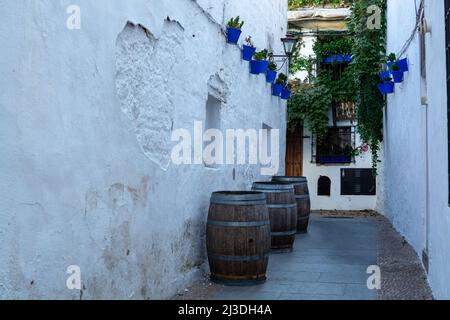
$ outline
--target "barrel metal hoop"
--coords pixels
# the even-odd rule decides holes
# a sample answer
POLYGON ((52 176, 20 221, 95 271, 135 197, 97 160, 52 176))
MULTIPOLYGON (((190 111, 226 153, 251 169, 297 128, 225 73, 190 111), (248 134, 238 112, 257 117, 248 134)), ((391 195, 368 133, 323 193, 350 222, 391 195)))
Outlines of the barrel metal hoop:
POLYGON ((281 182, 298 183, 306 183, 308 182, 306 177, 273 177, 272 180, 274 182, 281 182))
POLYGON ((225 221, 209 220, 207 223, 208 225, 232 228, 249 228, 265 226, 270 226, 270 222, 269 220, 259 221, 236 222, 229 221, 225 221))
POLYGON ((253 189, 264 190, 290 190, 294 189, 294 187, 291 183, 285 184, 262 184, 256 183, 253 185, 253 189))
POLYGON ((233 262, 245 262, 258 261, 263 260, 268 258, 270 256, 267 254, 263 255, 245 256, 237 256, 221 255, 212 253, 208 253, 208 258, 214 260, 226 261, 233 262))
POLYGON ((229 194, 223 193, 217 192, 219 193, 214 193, 211 197, 211 202, 219 201, 234 202, 254 202, 263 201, 266 199, 266 195, 257 192, 244 194, 229 194))
POLYGON ((298 217, 297 220, 300 221, 309 220, 310 217, 308 216, 304 216, 306 217, 298 217))
POLYGON ((210 203, 213 204, 222 205, 226 205, 235 206, 233 205, 240 206, 249 206, 262 205, 266 205, 266 200, 254 201, 229 201, 212 199, 210 203))
POLYGON ((266 206, 270 209, 287 209, 296 208, 297 206, 297 204, 269 204, 266 206))
POLYGON ((296 234, 297 232, 297 230, 293 230, 295 231, 279 232, 271 232, 271 236, 275 237, 282 236, 291 236, 296 234))
POLYGON ((279 190, 273 190, 261 189, 257 189, 255 188, 252 190, 264 193, 290 193, 294 192, 293 189, 279 190))
POLYGON ((308 195, 296 195, 296 199, 308 199, 311 197, 308 195))

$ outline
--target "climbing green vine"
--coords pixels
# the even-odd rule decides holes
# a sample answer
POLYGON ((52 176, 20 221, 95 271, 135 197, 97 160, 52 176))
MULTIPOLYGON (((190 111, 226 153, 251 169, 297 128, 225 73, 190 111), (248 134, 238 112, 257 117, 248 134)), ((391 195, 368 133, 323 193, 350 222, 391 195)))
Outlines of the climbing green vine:
POLYGON ((354 77, 357 90, 356 97, 358 124, 357 130, 362 140, 370 146, 373 159, 373 166, 376 171, 379 160, 379 156, 380 146, 383 139, 383 109, 385 102, 383 97, 377 88, 377 85, 380 81, 378 74, 385 59, 386 27, 386 17, 382 14, 381 29, 371 29, 367 27, 367 21, 368 17, 367 8, 372 5, 376 5, 381 9, 383 13, 386 12, 386 0, 355 0, 351 7, 352 14, 349 23, 349 28, 355 40, 352 51, 353 55, 352 65, 354 72, 354 77))
POLYGON ((347 37, 338 36, 336 37, 321 37, 316 43, 314 47, 315 59, 308 58, 299 56, 293 60, 291 68, 291 75, 299 71, 307 71, 309 75, 307 80, 308 84, 300 84, 298 89, 292 96, 288 103, 288 116, 289 126, 291 130, 306 123, 313 134, 320 138, 327 132, 329 123, 328 114, 329 109, 333 102, 354 102, 356 93, 353 70, 351 66, 346 66, 339 81, 333 79, 331 68, 323 68, 319 66, 325 57, 341 54, 344 56, 350 54, 353 44, 351 38, 347 37), (317 74, 314 77, 312 71, 314 64, 318 66, 317 74))

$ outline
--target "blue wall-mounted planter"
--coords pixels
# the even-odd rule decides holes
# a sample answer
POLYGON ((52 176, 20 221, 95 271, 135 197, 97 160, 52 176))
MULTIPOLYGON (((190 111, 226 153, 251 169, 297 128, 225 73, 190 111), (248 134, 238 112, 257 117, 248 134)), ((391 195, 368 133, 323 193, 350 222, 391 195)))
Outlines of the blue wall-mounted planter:
MULTIPOLYGON (((397 64, 400 70, 400 71, 404 72, 408 72, 409 70, 409 65, 408 60, 409 59, 405 58, 397 61, 397 64)), ((393 62, 388 62, 387 65, 390 70, 392 68, 393 62)))
POLYGON ((259 75, 261 73, 261 69, 262 61, 260 60, 251 60, 250 63, 250 73, 255 75, 259 75))
POLYGON ((272 95, 275 96, 280 96, 282 92, 283 88, 283 85, 279 84, 273 84, 272 87, 272 95))
POLYGON ((394 82, 385 82, 383 83, 378 85, 378 88, 380 92, 384 95, 394 93, 395 88, 394 86, 394 82))
POLYGON ((243 60, 247 61, 251 61, 254 54, 256 50, 256 48, 254 47, 252 47, 245 45, 243 47, 243 60))
POLYGON ((233 28, 227 28, 227 39, 228 43, 233 44, 237 44, 237 43, 242 32, 241 29, 233 28))
POLYGON ((404 76, 404 75, 403 71, 391 71, 393 79, 395 83, 399 83, 403 82, 404 76))
POLYGON ((380 72, 379 76, 381 79, 381 80, 385 81, 384 79, 388 77, 391 77, 391 73, 388 71, 386 71, 381 73, 380 72))
POLYGON ((269 65, 269 61, 267 60, 262 60, 261 63, 261 68, 260 73, 266 74, 268 70, 269 65))
POLYGON ((268 70, 266 76, 266 81, 269 83, 273 83, 276 79, 277 73, 276 71, 268 70))
POLYGON ((336 55, 331 55, 325 58, 323 61, 324 64, 343 63, 347 63, 351 62, 352 58, 352 55, 346 55, 338 54, 336 55))
POLYGON ((291 94, 291 91, 287 89, 282 89, 281 98, 281 99, 286 100, 288 100, 291 94))
POLYGON ((398 60, 397 63, 398 66, 402 72, 407 72, 409 71, 408 60, 407 58, 403 58, 405 59, 398 60))

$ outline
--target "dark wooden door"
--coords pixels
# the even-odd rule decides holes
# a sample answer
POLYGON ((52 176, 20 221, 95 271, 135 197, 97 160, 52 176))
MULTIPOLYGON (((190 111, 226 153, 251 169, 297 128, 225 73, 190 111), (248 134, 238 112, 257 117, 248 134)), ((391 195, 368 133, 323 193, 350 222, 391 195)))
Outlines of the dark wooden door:
POLYGON ((288 131, 287 135, 286 156, 286 176, 303 176, 303 128, 298 128, 294 133, 288 131))

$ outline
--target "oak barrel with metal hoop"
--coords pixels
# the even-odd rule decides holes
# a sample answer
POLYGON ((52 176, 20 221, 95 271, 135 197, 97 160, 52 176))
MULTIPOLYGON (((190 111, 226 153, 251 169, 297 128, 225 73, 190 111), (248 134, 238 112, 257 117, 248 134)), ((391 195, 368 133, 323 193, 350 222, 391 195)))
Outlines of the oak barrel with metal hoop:
POLYGON ((278 176, 272 177, 272 181, 281 182, 288 182, 294 185, 297 204, 298 215, 297 218, 297 230, 299 234, 303 233, 307 233, 311 211, 311 205, 309 192, 307 178, 305 177, 296 177, 278 176))
POLYGON ((269 210, 269 214, 271 226, 271 247, 273 251, 280 252, 290 252, 293 250, 293 246, 297 229, 297 208, 294 190, 294 186, 290 183, 280 182, 254 182, 252 190, 265 193, 267 197, 267 206, 269 210))
POLYGON ((265 282, 270 248, 270 222, 265 193, 256 192, 225 192, 214 192, 211 198, 207 224, 206 238, 208 258, 211 274, 211 280, 217 283, 240 286, 260 284, 265 282))

